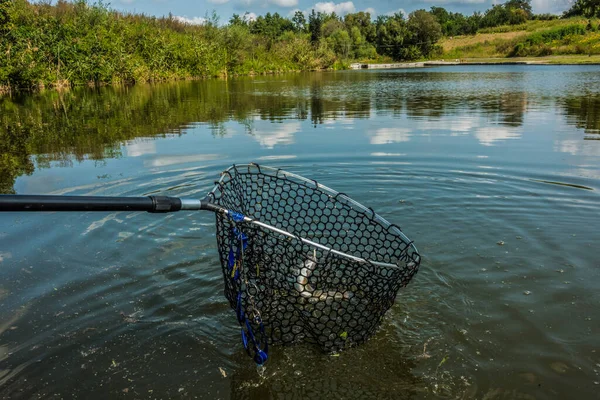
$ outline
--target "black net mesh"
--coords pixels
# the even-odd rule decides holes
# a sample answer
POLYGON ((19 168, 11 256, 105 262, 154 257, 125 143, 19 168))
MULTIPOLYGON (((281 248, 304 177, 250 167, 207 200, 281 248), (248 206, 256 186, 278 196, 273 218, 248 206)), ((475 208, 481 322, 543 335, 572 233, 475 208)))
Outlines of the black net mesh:
POLYGON ((407 285, 419 268, 420 257, 415 248, 396 226, 390 224, 370 210, 347 197, 317 183, 287 172, 250 164, 233 167, 226 171, 211 194, 214 203, 295 235, 290 237, 253 223, 237 222, 225 215, 217 213, 217 237, 225 284, 225 295, 236 312, 249 343, 262 341, 266 344, 288 344, 305 341, 317 344, 323 351, 334 352, 362 343, 374 333, 387 310, 391 307, 400 288, 407 285), (340 254, 303 242, 301 237, 345 254, 340 254))

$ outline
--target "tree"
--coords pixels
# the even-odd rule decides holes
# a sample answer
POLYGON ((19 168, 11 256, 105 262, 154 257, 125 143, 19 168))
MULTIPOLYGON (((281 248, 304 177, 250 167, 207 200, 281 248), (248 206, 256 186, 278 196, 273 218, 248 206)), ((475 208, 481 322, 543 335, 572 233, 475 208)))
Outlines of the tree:
POLYGON ((326 38, 332 35, 335 31, 340 30, 345 30, 345 27, 343 23, 337 19, 329 19, 329 20, 323 23, 321 30, 322 36, 326 38))
POLYGON ((454 36, 475 33, 470 29, 470 25, 467 18, 462 13, 452 13, 441 7, 435 7, 435 6, 430 9, 429 13, 434 16, 440 25, 444 36, 454 36))
POLYGON ((482 25, 483 15, 479 12, 474 12, 472 15, 467 18, 467 24, 469 32, 465 32, 468 34, 476 34, 478 30, 482 25))
POLYGON ((403 49, 405 44, 405 40, 409 35, 403 13, 396 13, 392 16, 379 16, 376 21, 376 42, 377 52, 382 55, 386 55, 391 57, 395 60, 399 60, 403 58, 403 49))
POLYGON ((344 58, 348 58, 352 45, 352 41, 348 32, 344 29, 339 29, 334 31, 328 39, 336 53, 344 58))
POLYGON ((525 23, 529 18, 525 10, 514 8, 512 8, 508 10, 508 23, 512 25, 516 25, 525 23))
POLYGON ((368 41, 371 42, 375 41, 376 34, 376 30, 375 26, 372 22, 370 13, 361 11, 357 13, 351 14, 347 14, 344 18, 344 23, 348 32, 352 31, 353 27, 357 27, 360 31, 362 36, 368 41))
POLYGON ((509 11, 502 5, 495 5, 486 11, 481 21, 481 27, 493 27, 508 24, 510 18, 509 11))
POLYGON ((441 26, 433 15, 424 10, 417 10, 410 14, 407 26, 411 36, 409 43, 417 47, 423 56, 429 56, 435 44, 442 36, 441 26))
POLYGON ((600 17, 600 0, 576 0, 573 5, 569 10, 565 12, 565 17, 576 16, 583 16, 589 18, 600 17))
POLYGON ((311 35, 311 41, 313 44, 319 42, 322 36, 322 31, 323 19, 321 13, 315 13, 314 8, 309 16, 309 31, 311 35))
POLYGON ((229 21, 229 24, 233 26, 245 26, 247 25, 246 21, 237 14, 233 14, 229 21))
POLYGON ((430 10, 430 12, 437 20, 439 24, 443 27, 450 19, 450 14, 445 8, 441 7, 432 6, 430 10))
POLYGON ((505 3, 504 4, 504 8, 508 10, 521 10, 526 14, 527 18, 527 19, 531 19, 533 15, 531 3, 531 0, 509 0, 505 3))
POLYGON ((304 32, 306 29, 306 20, 304 15, 303 12, 298 10, 299 11, 296 11, 292 19, 292 21, 297 32, 304 32))

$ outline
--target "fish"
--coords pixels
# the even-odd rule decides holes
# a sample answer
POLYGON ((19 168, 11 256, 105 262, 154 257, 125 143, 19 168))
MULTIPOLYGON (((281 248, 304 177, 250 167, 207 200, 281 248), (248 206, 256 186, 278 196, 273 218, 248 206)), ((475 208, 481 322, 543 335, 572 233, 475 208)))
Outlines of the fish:
POLYGON ((309 279, 318 265, 316 250, 314 250, 313 256, 308 256, 306 260, 301 263, 298 267, 293 269, 293 276, 294 288, 303 299, 307 299, 310 304, 314 304, 320 302, 325 302, 330 305, 333 301, 349 300, 354 297, 354 293, 350 291, 346 291, 342 292, 334 290, 324 290, 316 289, 309 283, 309 279))
POLYGON ((314 256, 312 259, 310 257, 302 263, 302 264, 299 268, 295 269, 294 274, 295 277, 294 282, 294 287, 300 294, 304 298, 311 298, 315 290, 309 282, 309 279, 318 264, 316 260, 316 251, 315 249, 314 256))

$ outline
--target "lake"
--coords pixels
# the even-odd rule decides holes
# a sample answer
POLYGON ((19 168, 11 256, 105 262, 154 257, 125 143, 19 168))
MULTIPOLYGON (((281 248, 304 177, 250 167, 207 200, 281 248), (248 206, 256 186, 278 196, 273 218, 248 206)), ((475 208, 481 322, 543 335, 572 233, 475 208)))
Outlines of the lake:
POLYGON ((310 345, 272 347, 266 368, 260 372, 242 348, 237 320, 223 293, 223 279, 216 246, 214 215, 206 212, 148 213, 0 213, 0 398, 185 398, 418 399, 422 398, 509 399, 597 398, 600 389, 600 82, 600 66, 457 66, 423 69, 326 72, 114 88, 84 89, 0 98, 0 191, 4 193, 137 196, 153 194, 203 198, 227 166, 251 162, 286 169, 345 193, 401 227, 423 256, 420 272, 399 294, 378 331, 366 344, 331 356, 310 345))

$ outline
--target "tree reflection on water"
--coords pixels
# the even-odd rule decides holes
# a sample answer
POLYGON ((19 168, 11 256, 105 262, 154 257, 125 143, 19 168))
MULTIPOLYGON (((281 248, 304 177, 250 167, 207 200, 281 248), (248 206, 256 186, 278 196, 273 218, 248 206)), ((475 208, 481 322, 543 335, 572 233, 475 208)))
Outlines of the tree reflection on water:
MULTIPOLYGON (((404 115, 408 118, 423 120, 434 126, 446 116, 477 114, 484 117, 491 127, 500 126, 515 128, 522 126, 530 101, 555 108, 565 115, 568 124, 584 130, 589 140, 600 132, 600 95, 569 96, 557 93, 553 99, 521 91, 465 89, 460 80, 469 77, 440 73, 409 73, 398 75, 366 73, 312 73, 281 76, 199 81, 128 87, 83 88, 65 92, 49 91, 36 94, 0 98, 0 193, 12 193, 16 178, 50 166, 54 163, 65 166, 85 160, 98 160, 121 157, 121 145, 125 141, 140 137, 152 138, 183 134, 192 123, 207 123, 216 135, 227 135, 223 123, 234 120, 244 126, 252 134, 252 121, 258 119, 269 121, 294 120, 309 120, 315 126, 337 119, 369 118, 373 114, 404 115)), ((469 123, 443 127, 458 132, 474 130, 469 123)), ((482 138, 485 145, 486 132, 481 131, 482 138)))

